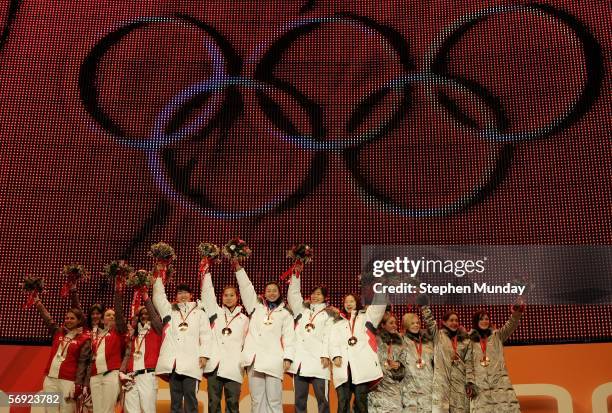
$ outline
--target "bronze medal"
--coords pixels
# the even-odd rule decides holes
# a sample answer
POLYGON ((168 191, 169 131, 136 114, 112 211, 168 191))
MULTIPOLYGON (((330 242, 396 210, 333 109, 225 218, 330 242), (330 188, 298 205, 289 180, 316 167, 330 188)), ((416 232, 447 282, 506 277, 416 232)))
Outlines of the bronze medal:
POLYGON ((481 359, 480 363, 483 367, 487 367, 490 363, 490 360, 488 356, 485 356, 485 357, 481 359))
POLYGON ((354 336, 353 336, 348 339, 348 344, 349 346, 353 346, 357 343, 358 339, 354 336))
POLYGON ((423 363, 422 359, 418 359, 420 360, 417 360, 416 365, 417 369, 422 369, 424 367, 424 363, 423 363))
POLYGON ((188 328, 188 323, 184 322, 181 322, 178 327, 180 331, 186 331, 188 328))
POLYGON ((310 332, 314 330, 315 329, 315 325, 313 323, 309 323, 305 325, 305 328, 307 332, 310 332))
POLYGON ((232 332, 231 328, 227 327, 226 327, 222 329, 222 332, 221 330, 223 336, 228 336, 232 334, 232 332))

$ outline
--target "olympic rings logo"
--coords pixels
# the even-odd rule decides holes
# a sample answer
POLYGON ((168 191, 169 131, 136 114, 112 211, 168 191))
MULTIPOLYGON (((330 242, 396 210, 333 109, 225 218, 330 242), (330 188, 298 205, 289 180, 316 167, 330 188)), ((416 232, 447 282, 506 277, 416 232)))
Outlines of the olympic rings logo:
POLYGON ((574 124, 590 109, 599 95, 604 75, 604 60, 600 45, 583 23, 564 11, 545 4, 531 4, 492 7, 463 16, 440 34, 426 52, 423 67, 417 70, 412 62, 407 41, 397 30, 368 18, 344 12, 327 18, 301 18, 291 23, 262 53, 249 56, 246 61, 255 63, 253 74, 247 77, 243 72, 243 61, 226 38, 212 26, 190 16, 178 14, 171 17, 146 17, 123 24, 100 39, 87 56, 80 69, 79 84, 82 103, 101 131, 123 145, 142 150, 146 154, 151 172, 161 190, 168 198, 210 217, 225 219, 258 217, 292 208, 320 184, 330 154, 340 155, 360 193, 367 200, 392 213, 408 217, 437 217, 451 215, 467 209, 485 199, 502 182, 511 163, 517 143, 549 137, 574 124), (509 132, 509 121, 499 99, 481 84, 448 72, 448 56, 454 46, 472 29, 491 17, 509 13, 525 13, 552 20, 565 26, 569 35, 579 42, 584 59, 585 81, 577 99, 548 124, 537 129, 509 132), (274 136, 313 154, 307 174, 294 192, 279 195, 263 206, 245 211, 220 210, 202 194, 195 196, 178 182, 162 152, 170 145, 191 139, 204 128, 218 128, 232 116, 231 106, 241 97, 236 88, 251 88, 274 136), (423 86, 429 99, 446 110, 453 118, 474 131, 482 140, 502 143, 494 161, 488 167, 476 185, 457 199, 442 206, 419 208, 406 207, 389 198, 364 174, 359 165, 360 152, 370 143, 383 138, 397 127, 411 109, 411 91, 415 85, 423 86), (101 108, 97 80, 98 65, 106 53, 133 31, 158 23, 168 23, 197 28, 204 33, 206 49, 212 61, 212 77, 181 90, 158 115, 148 136, 130 136, 101 108), (347 136, 328 137, 322 122, 321 107, 291 84, 274 76, 274 71, 286 50, 298 39, 330 23, 350 25, 385 42, 397 58, 404 73, 371 93, 355 104, 355 110, 346 126, 347 136), (440 86, 476 98, 495 115, 495 122, 483 128, 457 105, 448 93, 432 90, 440 86), (301 134, 267 93, 279 91, 294 99, 307 116, 311 126, 311 134, 301 134), (354 135, 374 106, 390 93, 400 93, 401 97, 391 116, 376 128, 354 135), (203 101, 204 109, 200 115, 170 132, 169 127, 190 104, 198 100, 203 101))

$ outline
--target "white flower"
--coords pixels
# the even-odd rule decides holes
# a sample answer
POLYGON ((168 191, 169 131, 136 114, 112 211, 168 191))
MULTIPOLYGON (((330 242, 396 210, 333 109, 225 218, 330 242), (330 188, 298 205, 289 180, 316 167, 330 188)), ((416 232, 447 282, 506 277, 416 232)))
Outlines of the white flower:
POLYGON ((236 249, 236 245, 232 245, 228 248, 230 248, 231 251, 232 249, 232 251, 236 249))

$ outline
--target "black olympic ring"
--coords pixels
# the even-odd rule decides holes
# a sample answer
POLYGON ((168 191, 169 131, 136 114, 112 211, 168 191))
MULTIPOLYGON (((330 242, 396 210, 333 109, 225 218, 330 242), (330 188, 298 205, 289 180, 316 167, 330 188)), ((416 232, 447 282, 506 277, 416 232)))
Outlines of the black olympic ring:
POLYGON ((604 76, 604 61, 601 47, 585 25, 573 16, 552 6, 538 3, 521 5, 497 6, 478 11, 464 16, 448 28, 432 46, 425 59, 425 71, 430 71, 449 78, 471 89, 475 94, 481 94, 485 91, 483 87, 475 82, 448 73, 447 58, 453 46, 457 44, 465 34, 477 25, 492 16, 501 14, 523 12, 535 13, 551 17, 568 27, 578 39, 582 46, 585 59, 587 79, 579 97, 564 114, 549 124, 536 130, 507 133, 500 133, 492 129, 481 130, 481 137, 500 142, 519 142, 548 137, 576 123, 591 108, 599 94, 604 76))
POLYGON ((395 30, 367 18, 346 13, 327 18, 303 19, 296 22, 269 46, 257 62, 252 79, 241 77, 242 61, 225 38, 211 26, 184 15, 168 18, 144 18, 123 26, 107 35, 94 47, 83 63, 80 74, 81 97, 87 110, 103 129, 119 142, 145 150, 159 186, 166 196, 186 206, 195 208, 206 215, 226 219, 256 217, 290 208, 307 195, 321 182, 327 162, 327 152, 340 152, 356 184, 366 200, 379 204, 386 210, 402 216, 417 217, 438 217, 457 213, 478 203, 490 195, 504 178, 512 160, 516 142, 548 137, 578 121, 592 106, 599 94, 604 73, 601 47, 583 23, 567 13, 547 5, 532 4, 489 8, 465 16, 443 33, 427 54, 425 71, 414 72, 406 40, 395 30), (553 18, 568 27, 580 41, 585 57, 587 78, 580 96, 564 114, 550 124, 533 131, 509 132, 508 120, 498 98, 477 82, 447 72, 447 58, 450 51, 468 31, 490 16, 512 12, 533 12, 553 18), (460 123, 474 130, 486 140, 504 143, 496 159, 473 189, 448 205, 424 208, 407 208, 399 205, 373 186, 359 169, 359 153, 370 143, 395 129, 409 109, 411 85, 415 83, 448 87, 480 98, 495 114, 495 127, 479 128, 477 122, 461 110, 459 105, 445 93, 429 94, 460 123), (303 149, 315 152, 308 173, 297 191, 279 196, 265 206, 251 210, 237 212, 220 210, 202 193, 193 193, 185 184, 183 174, 172 167, 172 150, 165 146, 186 139, 201 139, 201 135, 195 136, 206 123, 209 130, 220 124, 219 119, 236 87, 254 88, 260 107, 280 137, 303 149), (359 102, 345 129, 350 134, 361 124, 373 107, 388 94, 400 90, 403 94, 403 99, 389 120, 381 126, 358 137, 328 140, 322 122, 321 107, 289 83, 275 77, 272 72, 284 53, 299 37, 328 22, 353 23, 383 37, 397 55, 406 73, 359 102), (173 22, 178 20, 204 30, 215 42, 209 49, 216 68, 211 79, 186 88, 159 115, 149 138, 127 138, 117 124, 104 113, 98 104, 95 74, 99 61, 107 51, 131 31, 155 22, 173 22), (273 88, 292 96, 307 113, 312 127, 312 136, 301 135, 280 108, 266 93, 273 88), (203 117, 173 133, 168 131, 178 124, 187 110, 199 103, 208 105, 203 117), (220 90, 226 90, 226 102, 217 110, 220 90), (225 65, 219 63, 223 55, 225 65), (213 105, 207 100, 212 96, 213 105))

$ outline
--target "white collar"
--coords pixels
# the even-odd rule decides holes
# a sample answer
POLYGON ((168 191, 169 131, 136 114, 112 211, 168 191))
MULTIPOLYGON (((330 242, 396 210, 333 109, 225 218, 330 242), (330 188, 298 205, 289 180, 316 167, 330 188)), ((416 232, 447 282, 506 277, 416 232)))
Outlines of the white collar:
POLYGON ((233 310, 231 310, 227 307, 224 304, 223 306, 224 312, 228 315, 232 316, 237 314, 241 312, 242 311, 242 307, 240 305, 236 305, 233 310))
POLYGON ((150 330, 151 326, 150 322, 148 320, 143 326, 143 324, 139 322, 137 327, 139 335, 140 334, 145 334, 150 330))

